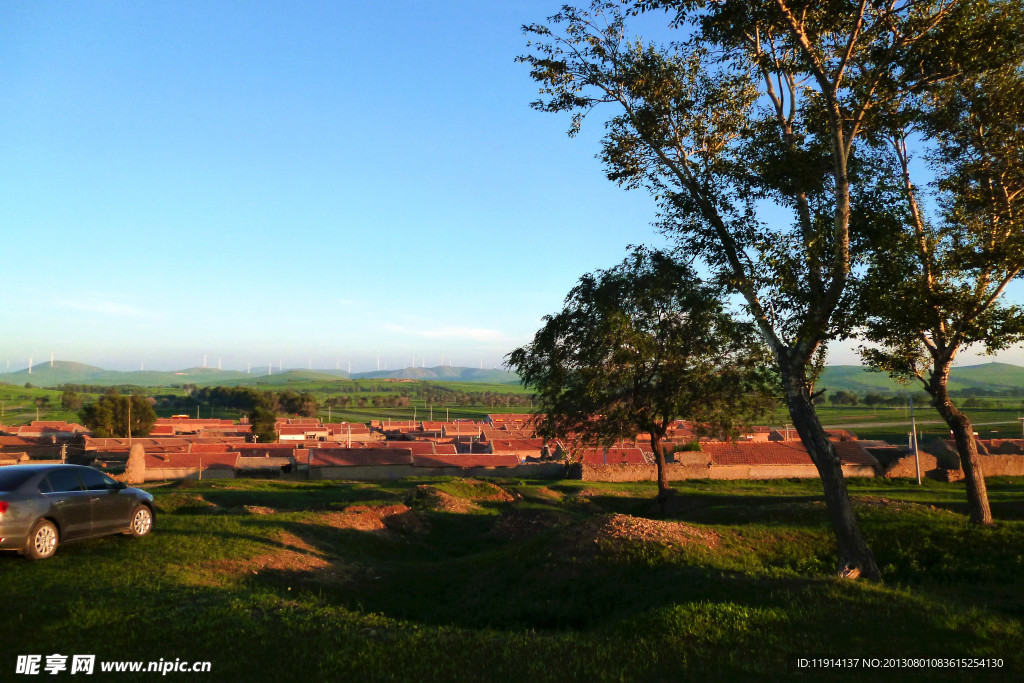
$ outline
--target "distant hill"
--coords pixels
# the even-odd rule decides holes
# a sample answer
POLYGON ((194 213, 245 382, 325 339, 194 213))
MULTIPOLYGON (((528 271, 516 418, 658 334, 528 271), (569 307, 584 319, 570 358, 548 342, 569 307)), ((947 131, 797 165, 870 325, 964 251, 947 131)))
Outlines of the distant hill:
MULTIPOLYGON (((0 382, 17 385, 29 383, 39 387, 51 387, 64 384, 87 384, 104 386, 125 385, 156 387, 187 384, 237 386, 261 384, 283 384, 337 381, 351 378, 346 371, 321 369, 292 369, 267 375, 265 369, 250 373, 212 368, 190 368, 178 371, 113 371, 85 364, 67 361, 56 361, 51 365, 49 361, 33 366, 30 374, 27 369, 0 375, 0 382)), ((448 366, 438 366, 430 368, 407 368, 399 370, 358 373, 351 375, 352 379, 404 379, 496 384, 518 384, 519 378, 513 373, 498 369, 484 369, 448 366)), ((1001 392, 1024 388, 1024 367, 1003 363, 988 363, 979 365, 955 367, 951 373, 950 390, 973 389, 1001 392)), ((826 367, 817 385, 818 389, 854 391, 859 394, 900 392, 909 388, 914 391, 921 390, 917 383, 903 388, 884 373, 870 372, 861 366, 844 365, 826 367)))
POLYGON ((434 380, 488 383, 519 383, 519 377, 513 373, 497 369, 483 369, 447 366, 438 366, 431 368, 424 368, 418 367, 392 371, 377 371, 365 373, 354 374, 353 378, 364 379, 382 379, 386 378, 399 379, 434 380))
POLYGON ((66 384, 81 384, 107 386, 123 385, 150 386, 154 387, 186 384, 209 385, 232 385, 241 380, 254 377, 254 375, 232 370, 219 370, 215 368, 193 368, 177 371, 114 371, 79 363, 67 361, 54 361, 52 365, 48 361, 32 367, 31 372, 27 369, 10 373, 0 374, 0 382, 21 385, 28 383, 41 387, 51 387, 66 384))
MULTIPOLYGON (((66 384, 81 384, 105 386, 128 385, 155 387, 187 384, 237 386, 273 383, 330 382, 351 378, 347 372, 340 370, 325 370, 290 369, 268 375, 264 369, 250 373, 212 368, 193 368, 177 371, 113 371, 89 365, 67 361, 54 361, 52 365, 48 361, 26 369, 0 375, 0 382, 17 385, 29 383, 39 387, 51 387, 66 384)), ((502 370, 439 366, 432 368, 407 368, 402 370, 366 372, 351 375, 352 379, 407 379, 456 381, 480 383, 518 383, 518 376, 502 370)))
MULTIPOLYGON (((815 389, 827 389, 831 392, 842 390, 851 391, 859 394, 870 393, 889 393, 910 390, 916 392, 921 390, 920 382, 912 382, 906 386, 902 386, 890 378, 886 373, 869 371, 862 366, 843 365, 841 366, 827 366, 817 384, 815 389)), ((1024 388, 1024 367, 1003 363, 994 362, 979 365, 954 367, 951 372, 949 386, 951 391, 970 389, 999 392, 1008 392, 1012 390, 1024 388)))

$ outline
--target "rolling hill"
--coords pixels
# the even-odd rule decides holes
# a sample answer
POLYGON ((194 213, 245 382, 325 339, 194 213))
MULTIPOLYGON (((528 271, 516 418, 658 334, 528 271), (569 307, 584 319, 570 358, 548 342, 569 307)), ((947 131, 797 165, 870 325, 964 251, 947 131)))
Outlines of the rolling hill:
MULTIPOLYGON (((52 387, 64 384, 86 384, 104 386, 126 385, 157 387, 188 384, 238 386, 261 384, 289 384, 307 382, 331 382, 348 379, 410 379, 414 380, 518 385, 518 376, 504 370, 443 366, 348 374, 339 370, 313 369, 292 369, 270 375, 212 368, 190 368, 178 371, 113 371, 85 364, 67 361, 55 361, 52 366, 47 362, 34 366, 31 372, 23 370, 0 375, 0 382, 16 385, 32 384, 38 387, 52 387)), ((955 367, 951 374, 950 386, 952 390, 973 389, 984 391, 1004 392, 1024 388, 1024 367, 1003 363, 994 362, 979 365, 955 367)), ((834 392, 844 390, 859 393, 888 393, 920 389, 916 383, 903 387, 883 373, 870 372, 861 366, 842 365, 826 367, 816 387, 834 392)))
POLYGON ((407 368, 402 370, 355 373, 350 377, 346 371, 318 369, 292 369, 268 375, 263 371, 250 373, 212 368, 190 368, 179 371, 114 371, 71 361, 54 361, 52 365, 48 362, 36 365, 30 371, 26 369, 0 375, 0 382, 16 385, 32 384, 39 387, 51 387, 67 384, 80 384, 106 386, 127 385, 155 387, 189 384, 227 386, 261 384, 287 384, 303 382, 330 382, 347 379, 404 379, 453 381, 498 384, 518 384, 517 375, 501 370, 440 366, 432 368, 407 368))
MULTIPOLYGON (((891 393, 909 390, 917 392, 921 390, 920 383, 914 382, 902 387, 885 373, 868 371, 862 366, 842 365, 840 366, 827 366, 817 384, 816 389, 827 389, 831 392, 842 390, 850 391, 860 394, 869 393, 891 393)), ((1004 392, 1024 388, 1024 367, 1005 363, 993 362, 978 365, 954 367, 951 372, 949 385, 951 391, 974 389, 985 391, 1004 392)))

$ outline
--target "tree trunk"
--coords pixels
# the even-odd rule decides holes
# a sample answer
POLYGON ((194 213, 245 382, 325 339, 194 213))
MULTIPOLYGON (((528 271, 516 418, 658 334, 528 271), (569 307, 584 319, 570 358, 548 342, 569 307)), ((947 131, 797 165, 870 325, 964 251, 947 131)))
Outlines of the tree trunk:
POLYGON ((650 440, 654 454, 657 468, 658 488, 658 498, 663 499, 670 494, 670 489, 668 484, 665 457, 661 442, 661 437, 657 435, 652 431, 650 440))
POLYGON ((818 418, 811 402, 804 368, 800 367, 783 373, 787 404, 794 426, 819 473, 823 486, 826 507, 837 543, 837 570, 840 575, 847 578, 861 577, 877 580, 881 578, 877 563, 860 530, 854 513, 839 459, 818 418))
POLYGON ((934 405, 952 432, 965 478, 970 521, 975 524, 986 525, 994 524, 987 493, 987 488, 970 418, 954 406, 948 392, 948 378, 951 362, 940 365, 936 363, 927 388, 934 400, 934 405))

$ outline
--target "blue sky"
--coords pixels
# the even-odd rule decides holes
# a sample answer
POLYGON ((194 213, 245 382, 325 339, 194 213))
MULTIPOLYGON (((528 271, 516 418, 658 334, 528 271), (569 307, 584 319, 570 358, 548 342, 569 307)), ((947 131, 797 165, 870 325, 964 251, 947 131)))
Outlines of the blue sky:
POLYGON ((649 226, 655 206, 643 193, 626 193, 605 180, 595 156, 601 127, 593 124, 569 140, 566 119, 530 110, 537 89, 515 57, 526 49, 520 26, 557 11, 558 2, 264 1, 243 2, 88 2, 11 0, 0 5, 5 38, 0 43, 0 230, 3 237, 0 356, 13 369, 54 356, 119 369, 176 369, 221 359, 225 369, 264 366, 375 368, 441 364, 498 366, 505 353, 530 339, 544 314, 553 313, 581 273, 619 263, 630 243, 662 243, 649 226))

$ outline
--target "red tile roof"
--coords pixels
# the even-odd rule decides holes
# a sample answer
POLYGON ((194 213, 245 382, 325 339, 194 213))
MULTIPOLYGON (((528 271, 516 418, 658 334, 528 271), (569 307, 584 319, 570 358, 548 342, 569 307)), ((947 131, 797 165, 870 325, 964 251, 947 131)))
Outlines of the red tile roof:
POLYGON ((390 465, 412 465, 412 456, 409 449, 389 448, 360 448, 356 449, 340 448, 319 448, 311 451, 313 458, 313 466, 367 466, 390 465))
POLYGON ((448 454, 453 455, 457 454, 455 445, 450 443, 440 444, 429 441, 386 441, 383 446, 390 448, 408 449, 413 455, 440 454, 448 454))
POLYGON ((218 443, 211 444, 201 443, 192 443, 190 446, 190 452, 195 453, 226 453, 237 449, 234 444, 218 443))
POLYGON ((283 443, 241 443, 233 444, 236 450, 243 453, 248 450, 273 450, 277 449, 290 450, 297 448, 297 442, 293 442, 283 443))
POLYGON ((345 434, 350 433, 354 434, 363 433, 369 433, 370 430, 368 425, 363 423, 325 423, 324 426, 329 429, 330 433, 335 434, 345 434))
POLYGON ((717 465, 808 465, 813 464, 806 450, 800 441, 791 441, 782 442, 705 442, 701 444, 702 451, 707 454, 712 464, 717 465))
POLYGON ((606 456, 604 448, 586 448, 581 451, 581 459, 584 464, 594 465, 611 464, 617 464, 638 465, 647 464, 642 452, 639 448, 608 448, 606 456))
POLYGON ((419 455, 413 456, 413 465, 421 467, 514 467, 520 463, 519 458, 513 455, 467 454, 459 455, 419 455))
POLYGON ((848 441, 844 440, 840 441, 833 440, 833 444, 842 464, 863 465, 871 466, 876 468, 880 465, 875 458, 862 446, 856 441, 848 441))
POLYGON ((538 438, 531 439, 494 439, 490 442, 492 453, 516 453, 525 456, 539 455, 544 445, 544 439, 538 438))

